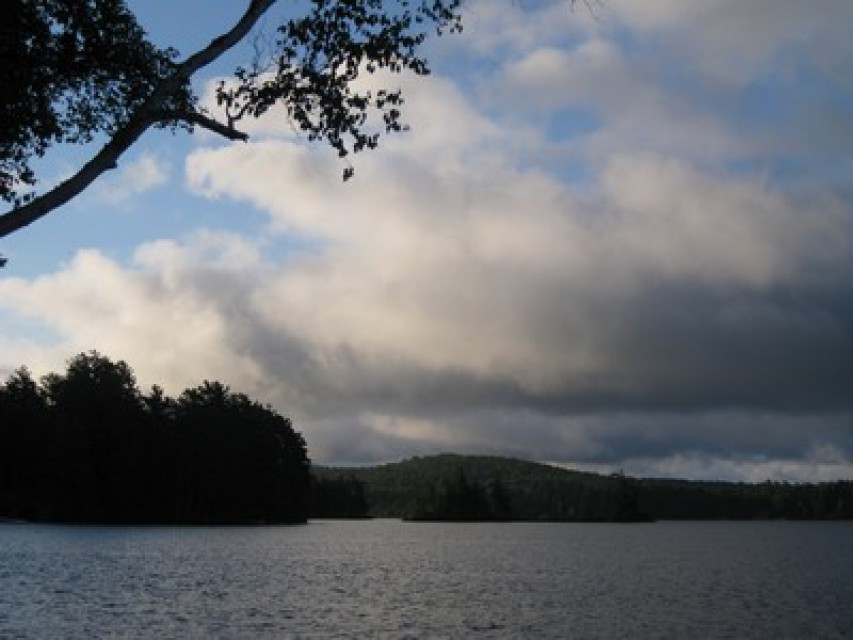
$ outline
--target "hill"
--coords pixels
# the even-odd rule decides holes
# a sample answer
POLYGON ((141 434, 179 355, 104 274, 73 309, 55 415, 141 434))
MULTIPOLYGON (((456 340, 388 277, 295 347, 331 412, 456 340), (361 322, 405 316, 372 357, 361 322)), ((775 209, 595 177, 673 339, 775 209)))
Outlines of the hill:
POLYGON ((641 520, 646 518, 636 508, 634 480, 620 476, 606 476, 567 470, 548 465, 501 457, 442 454, 428 457, 417 457, 401 462, 363 468, 315 467, 314 472, 318 477, 350 476, 364 484, 369 513, 376 517, 396 517, 410 519, 460 520, 510 520, 599 521, 641 520))
POLYGON ((400 462, 360 468, 313 467, 315 477, 324 479, 347 478, 362 484, 369 514, 375 517, 440 520, 611 521, 641 521, 653 519, 853 519, 853 482, 843 481, 816 484, 707 482, 664 479, 636 479, 617 474, 605 475, 569 470, 550 465, 503 457, 442 454, 437 456, 417 457, 400 462))

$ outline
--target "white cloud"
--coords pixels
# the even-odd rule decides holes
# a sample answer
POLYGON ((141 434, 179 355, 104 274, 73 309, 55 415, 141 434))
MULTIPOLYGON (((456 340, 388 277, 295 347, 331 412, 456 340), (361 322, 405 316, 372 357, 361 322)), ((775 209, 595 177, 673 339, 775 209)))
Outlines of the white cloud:
POLYGON ((851 55, 850 41, 841 34, 853 18, 853 6, 845 0, 823 0, 805 4, 796 0, 769 0, 745 3, 734 0, 714 0, 695 5, 674 0, 655 0, 639 3, 628 0, 613 0, 608 8, 619 22, 640 32, 667 38, 669 55, 687 56, 690 64, 724 82, 739 84, 746 83, 765 75, 777 65, 793 64, 798 58, 809 57, 829 63, 829 56, 838 61, 851 55))
POLYGON ((620 253, 636 257, 635 267, 652 276, 686 278, 694 282, 710 282, 763 287, 795 283, 801 278, 814 278, 826 264, 845 262, 850 253, 853 228, 842 203, 829 200, 803 203, 749 176, 711 176, 681 161, 651 156, 616 156, 609 164, 603 176, 603 185, 612 205, 620 214, 609 239, 620 247, 620 253))
POLYGON ((62 368, 60 363, 75 353, 95 348, 111 357, 125 359, 135 367, 141 379, 162 384, 173 391, 197 384, 204 378, 230 377, 250 381, 256 373, 256 365, 228 349, 230 327, 221 306, 225 302, 194 285, 191 263, 182 257, 183 268, 180 274, 170 269, 175 264, 164 258, 163 244, 140 248, 141 264, 150 268, 144 272, 124 268, 95 250, 81 251, 67 267, 55 274, 43 276, 32 281, 12 278, 0 281, 0 298, 4 307, 24 315, 39 318, 54 329, 61 338, 57 344, 42 350, 43 356, 33 358, 33 346, 27 341, 20 343, 8 340, 2 362, 9 368, 24 363, 41 373, 62 368), (157 268, 153 270, 155 253, 161 256, 157 268))
POLYGON ((257 269, 263 265, 260 247, 244 238, 231 233, 206 229, 202 229, 193 233, 189 241, 183 244, 173 240, 158 240, 141 245, 136 251, 133 258, 134 264, 147 272, 154 271, 172 275, 176 275, 199 267, 216 268, 234 272, 257 269))
POLYGON ((96 183, 92 194, 94 198, 102 202, 113 205, 126 203, 143 193, 165 185, 169 180, 170 165, 167 161, 150 152, 144 152, 130 162, 121 165, 116 174, 107 174, 100 182, 96 183))
POLYGON ((463 10, 465 32, 461 38, 441 43, 441 47, 450 47, 452 52, 457 47, 464 49, 467 53, 473 50, 477 55, 487 58, 502 56, 514 57, 539 47, 545 41, 569 42, 584 37, 600 28, 600 18, 607 18, 607 11, 588 11, 580 5, 577 11, 571 11, 568 1, 541 0, 506 3, 496 3, 488 0, 465 3, 463 10))

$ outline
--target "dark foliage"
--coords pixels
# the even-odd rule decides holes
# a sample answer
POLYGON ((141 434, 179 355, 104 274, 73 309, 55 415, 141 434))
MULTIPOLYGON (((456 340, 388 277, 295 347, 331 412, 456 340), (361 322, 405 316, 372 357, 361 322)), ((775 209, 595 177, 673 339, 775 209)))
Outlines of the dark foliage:
POLYGON ((64 375, 50 374, 37 384, 26 369, 19 369, 0 389, 0 517, 47 521, 125 523, 267 523, 304 522, 307 517, 309 490, 309 464, 305 444, 288 419, 215 381, 184 392, 177 400, 166 397, 156 385, 147 396, 139 391, 131 367, 94 352, 73 357, 64 375))
POLYGON ((811 484, 766 481, 761 483, 693 482, 679 480, 645 479, 639 483, 639 500, 642 508, 662 519, 778 519, 801 520, 836 520, 853 518, 853 481, 840 481, 811 484))
POLYGON ((364 484, 352 475, 327 476, 312 473, 311 484, 311 506, 309 514, 311 518, 350 519, 368 518, 368 505, 366 497, 364 484))
POLYGON ((550 466, 497 457, 451 455, 447 454, 365 469, 348 470, 366 483, 370 514, 375 516, 457 521, 517 520, 540 521, 641 521, 649 518, 640 510, 637 481, 623 476, 605 476, 567 471, 550 466))
POLYGON ((505 521, 513 519, 510 502, 500 478, 496 478, 488 489, 475 480, 470 482, 461 468, 455 476, 444 478, 436 484, 427 484, 418 488, 415 494, 411 511, 406 516, 409 520, 430 520, 463 522, 468 521, 505 521))
MULTIPOLYGON (((52 144, 90 142, 97 133, 114 131, 126 123, 133 111, 139 107, 157 83, 173 71, 177 51, 157 48, 147 41, 145 34, 123 2, 118 0, 8 0, 4 3, 0 34, 0 84, 3 88, 3 98, 0 102, 0 199, 20 204, 30 198, 21 189, 35 184, 36 177, 30 163, 32 158, 42 156, 52 144)), ((186 107, 192 98, 185 82, 171 97, 172 107, 186 107)))
MULTIPOLYGON (((341 157, 376 147, 380 133, 368 127, 368 115, 373 109, 381 114, 385 133, 396 132, 405 129, 400 120, 403 99, 400 90, 356 91, 352 83, 364 74, 384 70, 397 73, 407 70, 419 75, 429 74, 428 62, 417 53, 428 32, 428 25, 440 34, 443 30, 460 31, 459 0, 413 2, 409 0, 312 0, 312 10, 305 16, 279 26, 274 58, 268 66, 256 65, 250 69, 241 68, 236 71, 237 85, 221 83, 217 95, 219 104, 227 106, 228 118, 239 119, 246 115, 257 117, 276 105, 283 105, 296 126, 307 134, 309 140, 327 140, 341 157)), ((352 168, 347 168, 344 178, 352 176, 352 168)))
POLYGON ((607 522, 640 522, 652 519, 853 519, 853 482, 843 481, 816 484, 696 482, 680 480, 636 479, 619 474, 605 475, 572 471, 541 464, 505 458, 446 454, 368 468, 323 470, 325 474, 348 473, 365 483, 370 512, 372 516, 448 520, 496 520, 607 522))

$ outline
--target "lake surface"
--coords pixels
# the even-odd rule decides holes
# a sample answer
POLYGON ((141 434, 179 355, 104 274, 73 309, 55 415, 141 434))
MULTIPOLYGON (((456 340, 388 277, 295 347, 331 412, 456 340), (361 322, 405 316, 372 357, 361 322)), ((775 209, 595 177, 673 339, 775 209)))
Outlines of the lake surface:
POLYGON ((104 527, 0 524, 0 638, 738 638, 853 638, 853 523, 735 522, 708 523, 598 524, 442 524, 381 521, 324 521, 296 527, 104 527))

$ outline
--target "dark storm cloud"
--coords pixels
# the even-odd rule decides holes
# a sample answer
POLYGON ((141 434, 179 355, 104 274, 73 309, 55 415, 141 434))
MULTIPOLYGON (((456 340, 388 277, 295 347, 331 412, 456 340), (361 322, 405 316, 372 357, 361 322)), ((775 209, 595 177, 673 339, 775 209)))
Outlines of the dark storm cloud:
POLYGON ((853 456, 853 396, 850 392, 853 326, 840 297, 796 294, 758 296, 669 286, 645 292, 630 304, 611 310, 625 319, 609 334, 607 372, 593 380, 571 380, 542 389, 531 389, 499 370, 490 375, 461 370, 427 368, 403 359, 380 358, 347 345, 329 351, 315 348, 243 314, 241 322, 231 322, 235 350, 246 353, 262 366, 269 394, 283 403, 297 402, 325 458, 341 461, 387 460, 402 455, 452 448, 569 461, 614 462, 631 457, 664 457, 686 451, 721 457, 756 455, 796 459, 817 443, 831 442, 853 456), (445 424, 446 429, 420 432, 419 439, 378 432, 371 425, 371 415, 445 424))

